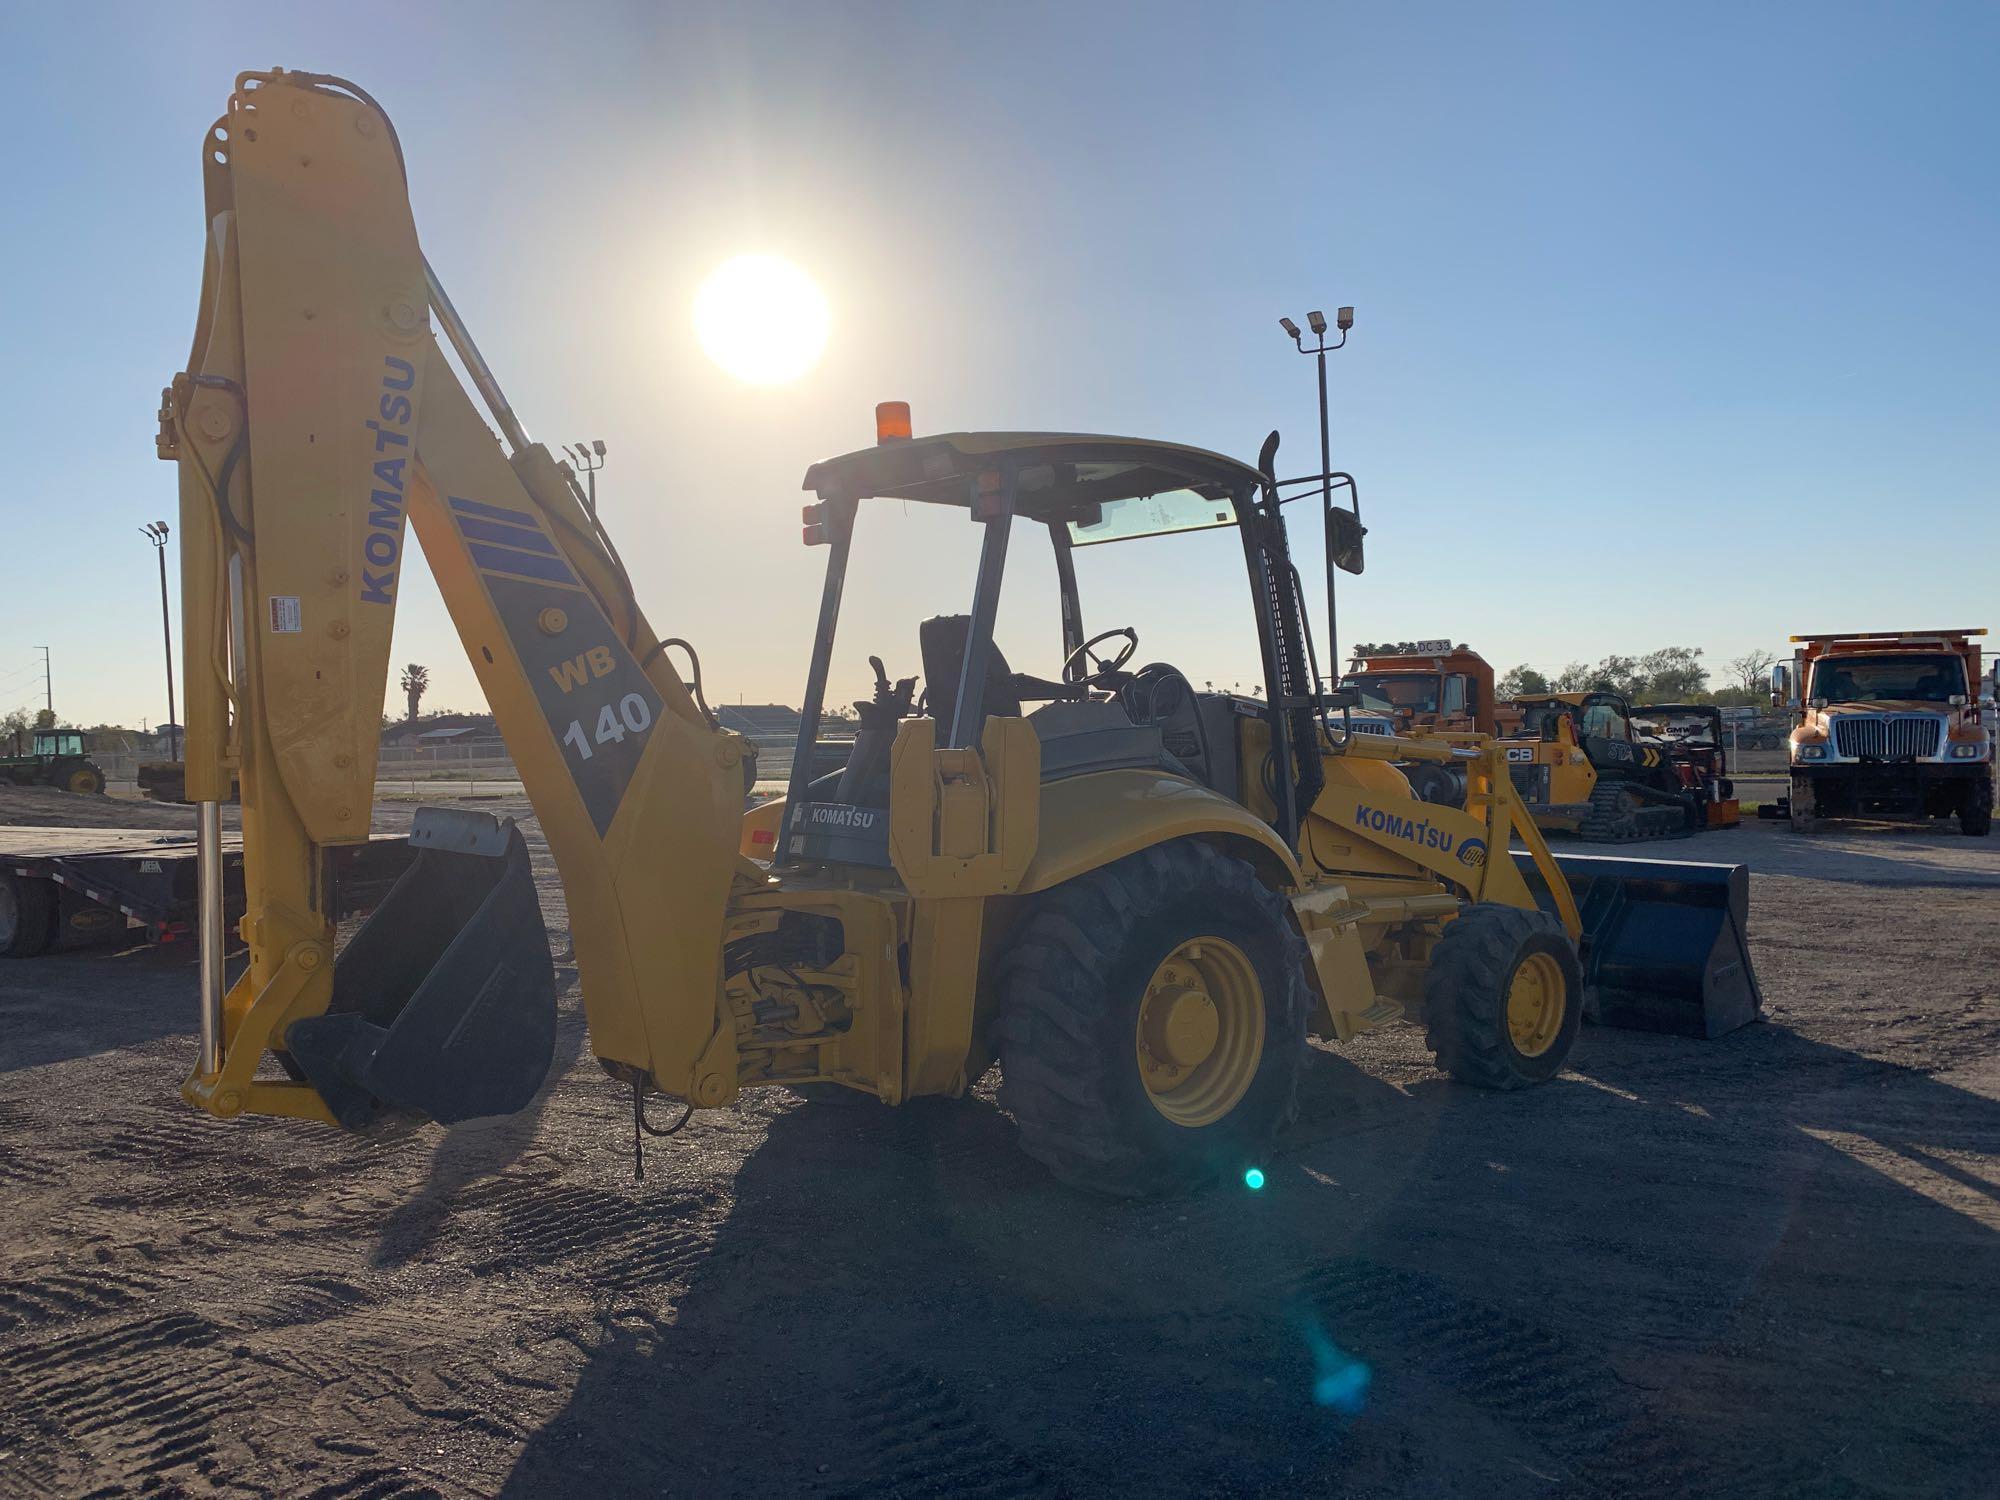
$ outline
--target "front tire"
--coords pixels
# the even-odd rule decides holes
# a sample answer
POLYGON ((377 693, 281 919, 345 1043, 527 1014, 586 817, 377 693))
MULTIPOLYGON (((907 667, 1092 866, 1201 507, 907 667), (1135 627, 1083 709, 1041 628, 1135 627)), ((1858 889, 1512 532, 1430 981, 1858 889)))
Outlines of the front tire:
POLYGON ((1811 834, 1818 831, 1819 821, 1815 791, 1809 778, 1794 776, 1791 780, 1789 803, 1789 818, 1792 831, 1799 834, 1811 834))
POLYGON ((1461 1083, 1492 1089, 1515 1089, 1542 1082, 1559 1072, 1578 1034, 1582 1011, 1582 972, 1575 948, 1553 915, 1490 903, 1469 906, 1447 926, 1433 951, 1425 982, 1426 1038, 1440 1068, 1461 1083))
POLYGON ((1002 1073, 999 1102, 1015 1116, 1023 1149, 1069 1185, 1135 1198, 1179 1191, 1261 1162, 1280 1128, 1296 1114, 1298 1082, 1307 1051, 1306 949, 1281 898, 1264 886, 1249 865, 1196 840, 1180 840, 1149 848, 1041 894, 1017 925, 998 975, 997 1049, 1002 1073))
POLYGON ((1984 837, 1990 834, 1994 795, 1992 783, 1979 783, 1968 789, 1965 800, 1958 815, 1960 831, 1965 836, 1984 837))

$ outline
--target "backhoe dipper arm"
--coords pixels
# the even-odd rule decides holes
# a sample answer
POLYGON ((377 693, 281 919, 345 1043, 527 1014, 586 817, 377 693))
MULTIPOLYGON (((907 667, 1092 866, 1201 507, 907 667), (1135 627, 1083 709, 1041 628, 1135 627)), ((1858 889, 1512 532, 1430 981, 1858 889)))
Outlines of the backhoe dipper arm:
POLYGON ((392 625, 411 522, 523 781, 562 877, 593 1047, 615 1075, 709 1106, 736 1091, 732 1030, 720 1014, 720 928, 737 855, 743 741, 715 727, 665 659, 609 542, 545 447, 529 442, 418 248, 395 132, 372 99, 336 79, 280 71, 244 74, 203 147, 208 251, 193 356, 166 394, 159 447, 180 467, 188 788, 208 826, 235 773, 242 798, 249 966, 223 999, 219 951, 204 960, 204 1054, 183 1092, 210 1112, 300 1114, 366 1129, 387 1116, 492 1114, 539 1083, 531 1034, 553 1022, 522 1011, 549 982, 537 904, 503 888, 526 880, 525 850, 420 821, 421 860, 335 966, 332 849, 368 838, 392 625), (513 447, 510 455, 487 429, 432 333, 440 321, 513 447), (458 1097, 420 1082, 456 1069, 473 1081, 458 1097), (295 1082, 254 1078, 265 1053, 276 1051, 295 1082), (499 885, 484 854, 519 865, 499 885), (520 1075, 507 1087, 479 1081, 497 1070, 520 1075), (397 1098, 396 1077, 420 1079, 397 1098))

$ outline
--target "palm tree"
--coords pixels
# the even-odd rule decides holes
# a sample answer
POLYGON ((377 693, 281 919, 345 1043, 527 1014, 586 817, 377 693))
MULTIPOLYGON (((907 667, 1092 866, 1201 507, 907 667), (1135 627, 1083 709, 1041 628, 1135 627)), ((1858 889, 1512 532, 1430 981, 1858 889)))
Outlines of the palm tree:
POLYGON ((413 728, 418 715, 420 701, 428 686, 428 672, 425 666, 418 664, 410 664, 404 669, 400 681, 401 690, 407 695, 408 721, 413 728))

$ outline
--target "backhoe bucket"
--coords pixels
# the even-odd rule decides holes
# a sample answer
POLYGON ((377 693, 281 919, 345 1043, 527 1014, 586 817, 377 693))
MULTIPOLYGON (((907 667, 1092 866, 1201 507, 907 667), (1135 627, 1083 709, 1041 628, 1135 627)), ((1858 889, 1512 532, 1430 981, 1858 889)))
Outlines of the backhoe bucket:
MULTIPOLYGON (((1608 1026, 1707 1038, 1719 1037, 1760 1017, 1761 997, 1747 944, 1748 871, 1746 866, 1562 853, 1553 855, 1577 902, 1582 924, 1586 1019, 1608 1026)), ((1539 900, 1546 899, 1546 888, 1526 851, 1514 851, 1515 862, 1539 900)))
POLYGON ((429 1119, 445 1125, 518 1111, 531 1101, 551 1067, 556 1017, 553 964, 524 841, 514 823, 460 810, 425 808, 418 811, 409 841, 420 853, 336 960, 332 1003, 325 1015, 294 1021, 284 1033, 287 1052, 345 1129, 376 1134, 429 1119))

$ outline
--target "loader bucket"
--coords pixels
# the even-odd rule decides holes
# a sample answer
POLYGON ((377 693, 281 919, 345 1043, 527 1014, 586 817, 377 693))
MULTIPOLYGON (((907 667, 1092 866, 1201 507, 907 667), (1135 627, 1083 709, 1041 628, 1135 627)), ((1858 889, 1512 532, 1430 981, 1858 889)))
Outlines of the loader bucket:
MULTIPOLYGON (((1586 1019, 1608 1026, 1706 1038, 1719 1037, 1760 1017, 1761 997, 1747 944, 1748 871, 1746 866, 1562 853, 1553 855, 1575 898, 1581 916, 1586 1019)), ((1540 901, 1547 890, 1526 851, 1514 851, 1515 862, 1540 901)))
POLYGON ((419 854, 336 961, 332 1001, 326 1014, 293 1022, 285 1032, 286 1051, 344 1128, 379 1134, 427 1119, 444 1124, 515 1112, 529 1104, 551 1067, 556 1019, 554 970, 524 841, 516 825, 464 810, 420 809, 409 840, 419 854))

